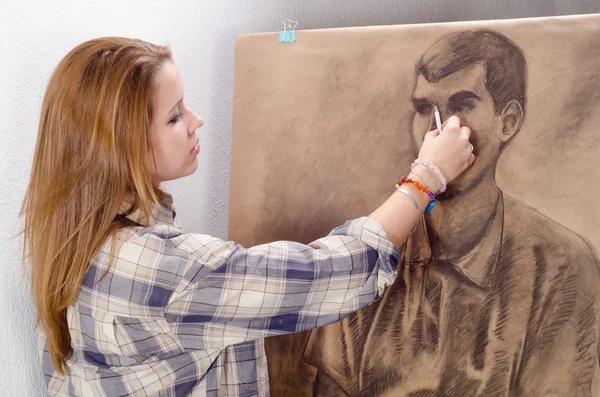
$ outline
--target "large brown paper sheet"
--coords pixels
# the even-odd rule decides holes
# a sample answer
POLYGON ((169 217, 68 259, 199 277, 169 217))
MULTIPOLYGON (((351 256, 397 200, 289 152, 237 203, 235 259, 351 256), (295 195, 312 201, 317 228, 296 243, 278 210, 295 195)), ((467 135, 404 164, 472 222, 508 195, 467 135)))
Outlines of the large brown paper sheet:
POLYGON ((600 15, 530 19, 298 31, 295 43, 278 43, 278 33, 239 35, 236 46, 229 238, 246 246, 278 240, 313 241, 347 220, 369 214, 390 195, 399 176, 408 172, 425 132, 435 128, 431 108, 436 103, 445 119, 455 113, 471 128, 477 163, 453 184, 403 248, 396 284, 387 289, 381 300, 338 322, 315 330, 267 339, 266 347, 272 396, 600 396, 599 340, 600 284, 598 256, 600 245, 600 15))

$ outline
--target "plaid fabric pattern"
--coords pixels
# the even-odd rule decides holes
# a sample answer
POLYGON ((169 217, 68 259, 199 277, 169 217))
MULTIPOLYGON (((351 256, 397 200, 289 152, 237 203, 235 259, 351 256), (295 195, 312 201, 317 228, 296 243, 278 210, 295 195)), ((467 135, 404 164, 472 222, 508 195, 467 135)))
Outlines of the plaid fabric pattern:
MULTIPOLYGON (((284 241, 247 248, 206 235, 185 233, 175 214, 172 196, 159 206, 152 206, 152 217, 148 219, 138 210, 122 218, 130 224, 118 232, 117 258, 104 278, 110 251, 110 239, 96 250, 84 279, 76 302, 67 309, 73 352, 67 363, 67 377, 60 376, 53 369, 43 329, 39 330, 39 344, 44 375, 49 396, 269 396, 269 384, 263 338, 322 326, 339 320, 378 299, 386 286, 394 281, 400 252, 388 239, 380 224, 371 218, 365 217, 350 221, 335 229, 327 236, 308 245, 284 241)), ((123 203, 122 214, 132 207, 132 199, 123 203)))

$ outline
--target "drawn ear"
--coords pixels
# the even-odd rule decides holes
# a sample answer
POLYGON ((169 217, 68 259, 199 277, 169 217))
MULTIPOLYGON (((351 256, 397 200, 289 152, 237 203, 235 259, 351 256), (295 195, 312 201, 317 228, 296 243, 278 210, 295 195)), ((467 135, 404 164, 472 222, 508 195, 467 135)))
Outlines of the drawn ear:
POLYGON ((499 137, 501 141, 505 143, 509 141, 520 129, 523 123, 524 119, 524 114, 523 109, 520 103, 516 100, 511 100, 505 107, 502 113, 502 131, 499 137))

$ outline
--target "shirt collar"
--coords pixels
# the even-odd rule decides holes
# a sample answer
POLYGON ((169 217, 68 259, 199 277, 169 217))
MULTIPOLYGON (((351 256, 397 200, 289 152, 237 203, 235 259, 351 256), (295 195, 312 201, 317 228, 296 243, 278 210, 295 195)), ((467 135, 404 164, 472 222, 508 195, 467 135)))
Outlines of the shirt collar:
POLYGON ((145 215, 142 209, 138 207, 133 211, 131 211, 135 202, 135 196, 132 192, 128 192, 122 203, 118 213, 120 215, 125 215, 125 217, 133 222, 146 227, 161 224, 173 225, 175 221, 176 212, 174 207, 172 195, 165 191, 165 196, 158 206, 153 202, 149 202, 150 218, 145 215))
POLYGON ((470 280, 481 287, 487 287, 489 282, 490 276, 495 269, 499 259, 503 235, 504 205, 502 193, 500 192, 492 217, 478 242, 471 251, 459 258, 432 258, 432 251, 426 224, 424 220, 421 220, 414 233, 407 243, 405 254, 405 262, 408 264, 426 264, 433 260, 448 262, 452 264, 470 280))

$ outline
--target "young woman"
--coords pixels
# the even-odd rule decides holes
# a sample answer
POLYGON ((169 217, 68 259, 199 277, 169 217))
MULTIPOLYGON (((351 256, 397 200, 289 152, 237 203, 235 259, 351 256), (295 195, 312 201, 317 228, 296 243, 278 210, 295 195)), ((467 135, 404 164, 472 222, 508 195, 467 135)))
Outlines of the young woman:
POLYGON ((367 216, 352 220, 309 245, 283 241, 247 248, 206 235, 184 232, 176 216, 172 198, 159 183, 191 175, 196 169, 200 147, 196 131, 204 121, 185 104, 183 84, 168 48, 137 40, 121 38, 100 38, 78 45, 61 61, 51 77, 43 104, 31 178, 21 212, 25 218, 25 252, 32 264, 32 288, 37 311, 44 374, 50 396, 265 396, 269 395, 267 368, 262 339, 268 336, 304 330, 332 323, 377 300, 385 287, 394 281, 400 249, 420 216, 437 193, 475 161, 469 145, 470 129, 460 126, 457 116, 449 119, 442 132, 428 132, 415 167, 389 199, 367 216))

